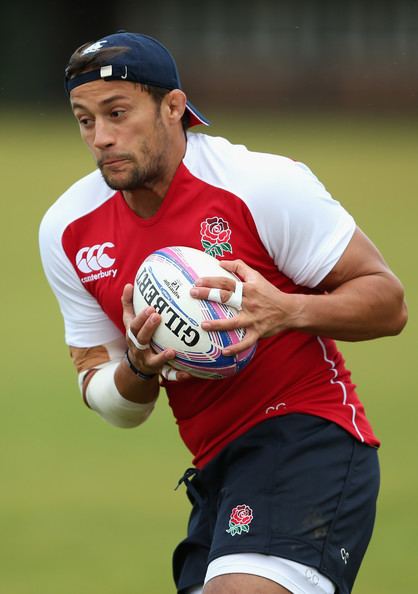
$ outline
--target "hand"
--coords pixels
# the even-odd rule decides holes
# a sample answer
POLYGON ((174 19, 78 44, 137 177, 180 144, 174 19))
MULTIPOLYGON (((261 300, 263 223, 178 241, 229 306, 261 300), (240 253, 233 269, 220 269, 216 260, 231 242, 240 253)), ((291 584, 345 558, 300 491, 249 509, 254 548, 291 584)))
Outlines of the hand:
MULTIPOLYGON (((174 349, 166 349, 158 354, 153 351, 150 346, 150 342, 156 329, 161 322, 161 316, 157 313, 153 307, 147 307, 136 316, 133 307, 133 285, 127 284, 124 288, 122 296, 123 320, 126 330, 126 339, 129 350, 129 356, 134 366, 145 374, 160 374, 168 361, 174 359, 176 354, 174 349), (133 339, 129 335, 129 330, 133 334, 133 339)), ((168 379, 184 380, 190 377, 189 373, 177 371, 175 378, 169 376, 168 379)))
MULTIPOLYGON (((202 322, 202 328, 207 331, 220 330, 230 330, 240 328, 246 328, 246 335, 240 343, 222 350, 224 355, 233 355, 243 351, 255 344, 261 338, 271 336, 283 330, 296 326, 295 321, 297 317, 298 305, 298 296, 285 293, 279 290, 256 271, 240 260, 219 262, 221 266, 230 272, 234 273, 243 280, 243 289, 242 308, 235 317, 227 320, 209 321, 202 322)), ((205 277, 197 280, 191 291, 192 296, 199 299, 208 299, 210 288, 220 288, 220 296, 223 304, 230 298, 235 288, 235 281, 226 277, 205 277)))

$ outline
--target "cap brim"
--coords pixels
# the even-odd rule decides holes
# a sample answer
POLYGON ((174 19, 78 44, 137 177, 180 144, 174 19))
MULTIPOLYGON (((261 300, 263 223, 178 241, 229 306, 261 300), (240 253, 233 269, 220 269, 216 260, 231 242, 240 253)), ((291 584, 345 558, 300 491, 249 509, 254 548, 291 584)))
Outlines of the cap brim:
POLYGON ((186 106, 187 109, 190 115, 190 127, 198 125, 204 125, 208 126, 210 125, 210 121, 203 116, 193 105, 190 101, 187 101, 186 106))

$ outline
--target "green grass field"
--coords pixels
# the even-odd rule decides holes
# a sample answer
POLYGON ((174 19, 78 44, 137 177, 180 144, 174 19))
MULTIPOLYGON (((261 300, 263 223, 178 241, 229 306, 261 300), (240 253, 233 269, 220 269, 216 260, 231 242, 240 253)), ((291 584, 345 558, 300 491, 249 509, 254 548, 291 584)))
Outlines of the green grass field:
MULTIPOLYGON (((74 373, 63 340, 63 329, 58 307, 43 276, 38 255, 37 230, 44 211, 67 186, 94 167, 68 111, 59 116, 39 110, 32 114, 3 111, 1 115, 2 213, 1 221, 2 255, 1 429, 0 552, 0 594, 173 594, 171 578, 171 549, 184 534, 188 508, 183 489, 173 490, 185 467, 190 464, 190 455, 181 444, 164 397, 150 421, 138 430, 119 430, 109 426, 82 405, 74 373)), ((358 344, 341 344, 375 430, 383 442, 381 450, 382 484, 378 519, 374 536, 355 589, 356 594, 417 593, 418 587, 416 551, 418 483, 416 458, 418 406, 415 370, 417 350, 417 275, 418 233, 417 120, 386 115, 377 117, 325 115, 251 114, 209 114, 217 124, 208 132, 227 136, 254 149, 281 153, 306 162, 378 246, 406 286, 411 321, 401 336, 358 344)))

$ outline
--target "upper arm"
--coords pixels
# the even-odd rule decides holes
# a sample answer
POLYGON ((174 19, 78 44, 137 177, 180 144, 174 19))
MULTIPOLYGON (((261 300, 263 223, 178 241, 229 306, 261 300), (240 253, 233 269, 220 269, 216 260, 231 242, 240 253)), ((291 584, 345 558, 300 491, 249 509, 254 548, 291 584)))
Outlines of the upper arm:
POLYGON ((102 368, 111 363, 116 361, 120 361, 124 355, 126 348, 126 342, 124 337, 119 338, 106 344, 89 347, 80 347, 70 346, 70 355, 78 373, 78 380, 81 393, 86 404, 88 405, 86 394, 87 388, 91 379, 98 369, 102 368))
POLYGON ((322 290, 331 291, 345 283, 356 278, 372 275, 384 275, 396 282, 396 278, 392 273, 380 252, 368 237, 357 227, 355 232, 342 255, 332 269, 316 287, 322 290))
MULTIPOLYGON (((64 319, 65 333, 65 340, 68 345, 76 345, 80 347, 88 347, 107 343, 119 337, 121 333, 101 308, 97 301, 81 282, 74 268, 75 264, 70 261, 63 247, 63 235, 69 223, 76 216, 72 211, 68 213, 68 201, 61 204, 57 202, 45 215, 40 225, 39 234, 39 245, 41 260, 46 277, 58 301, 61 312, 64 319)), ((77 201, 81 197, 76 193, 69 194, 70 202, 77 201)))
POLYGON ((271 161, 263 159, 264 175, 257 191, 245 198, 262 242, 278 269, 296 284, 313 288, 332 270, 346 248, 352 237, 356 227, 353 217, 330 194, 323 185, 305 165, 281 159, 271 161))
POLYGON ((122 358, 126 349, 126 342, 124 337, 120 338, 105 344, 89 347, 82 347, 70 346, 70 355, 78 373, 81 373, 93 368, 97 368, 102 366, 110 361, 119 360, 122 358))

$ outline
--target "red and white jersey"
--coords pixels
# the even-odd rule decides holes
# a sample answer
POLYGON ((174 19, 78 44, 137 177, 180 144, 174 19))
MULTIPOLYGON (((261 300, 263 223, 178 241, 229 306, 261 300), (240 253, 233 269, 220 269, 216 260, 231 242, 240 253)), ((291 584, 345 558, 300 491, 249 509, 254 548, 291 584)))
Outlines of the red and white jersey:
MULTIPOLYGON (((315 288, 337 263, 355 231, 355 222, 305 165, 281 156, 251 152, 243 146, 231 144, 224 139, 201 134, 189 134, 186 154, 157 213, 152 218, 142 219, 129 208, 121 193, 108 188, 98 169, 80 180, 67 190, 47 212, 41 224, 40 237, 41 254, 46 275, 58 299, 64 319, 66 342, 75 347, 90 347, 110 342, 124 334, 120 297, 125 283, 132 283, 139 265, 148 254, 165 246, 182 245, 208 251, 220 259, 241 259, 281 290, 290 293, 315 293, 315 288)), ((183 440, 192 453, 197 466, 204 465, 229 442, 260 422, 275 415, 302 413, 320 416, 341 425, 357 439, 373 446, 380 445, 368 422, 343 359, 333 340, 294 331, 287 331, 259 341, 253 361, 238 376, 221 380, 194 379, 185 383, 166 382, 167 394, 183 440)))

